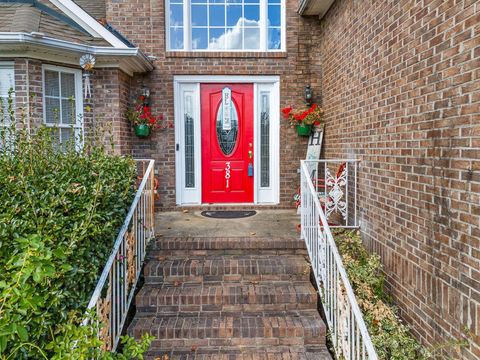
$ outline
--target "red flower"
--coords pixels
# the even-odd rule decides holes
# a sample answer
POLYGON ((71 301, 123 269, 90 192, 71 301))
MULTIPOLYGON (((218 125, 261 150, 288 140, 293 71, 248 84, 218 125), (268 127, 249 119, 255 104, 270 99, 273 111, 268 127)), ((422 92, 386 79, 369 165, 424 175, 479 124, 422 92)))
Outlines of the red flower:
POLYGON ((292 110, 292 108, 293 107, 289 106, 287 107, 286 107, 281 110, 284 116, 287 117, 289 116, 292 110))
POLYGON ((139 101, 143 101, 142 102, 145 100, 145 96, 141 95, 139 97, 139 101))
POLYGON ((152 126, 153 125, 156 123, 156 119, 154 117, 150 117, 149 122, 152 126))
POLYGON ((318 126, 322 123, 319 121, 315 121, 314 124, 316 126, 318 126))

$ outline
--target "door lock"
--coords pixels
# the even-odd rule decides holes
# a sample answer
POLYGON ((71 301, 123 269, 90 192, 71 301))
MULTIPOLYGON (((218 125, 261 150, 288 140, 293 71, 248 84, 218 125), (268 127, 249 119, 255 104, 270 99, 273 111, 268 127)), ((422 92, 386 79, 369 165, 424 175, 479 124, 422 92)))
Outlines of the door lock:
POLYGON ((248 152, 248 156, 250 160, 251 159, 253 158, 253 153, 250 149, 248 152))

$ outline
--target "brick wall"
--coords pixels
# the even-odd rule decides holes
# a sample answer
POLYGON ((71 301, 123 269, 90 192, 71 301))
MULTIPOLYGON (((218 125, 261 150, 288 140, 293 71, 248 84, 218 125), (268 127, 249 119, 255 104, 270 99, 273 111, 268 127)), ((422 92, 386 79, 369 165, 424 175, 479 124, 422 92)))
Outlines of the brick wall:
POLYGON ((42 88, 42 65, 41 61, 30 59, 15 59, 14 63, 15 85, 15 97, 16 109, 15 109, 17 121, 21 121, 22 117, 29 128, 33 128, 39 126, 43 123, 42 88))
POLYGON ((128 75, 117 69, 97 69, 93 75, 93 94, 92 98, 93 128, 98 130, 103 133, 104 142, 108 145, 113 144, 115 154, 131 154, 132 150, 132 146, 133 132, 130 125, 125 116, 129 104, 132 80, 128 75))
POLYGON ((469 346, 460 352, 444 351, 455 359, 480 359, 480 63, 480 1, 410 0, 388 1, 337 0, 321 23, 320 42, 314 57, 322 65, 323 105, 326 111, 326 157, 356 157, 361 159, 359 187, 359 209, 363 238, 369 249, 381 255, 393 297, 400 308, 402 317, 413 327, 415 335, 426 345, 443 344, 449 340, 464 338, 467 331, 470 335, 469 346))
MULTIPOLYGON (((311 82, 315 92, 319 90, 320 77, 316 72, 318 68, 309 66, 310 58, 310 48, 317 45, 312 42, 311 34, 319 31, 318 18, 301 18, 296 12, 298 0, 287 0, 287 50, 286 54, 260 53, 185 53, 165 51, 164 0, 109 0, 107 4, 107 17, 109 22, 130 40, 142 49, 145 53, 156 57, 155 65, 156 69, 146 77, 137 79, 138 84, 142 82, 150 87, 153 112, 165 114, 168 120, 173 120, 173 76, 178 75, 279 75, 281 80, 281 106, 302 104, 304 87, 311 82)), ((159 168, 160 192, 160 208, 172 208, 175 204, 175 158, 174 129, 156 133, 148 140, 133 140, 133 154, 137 157, 151 157, 155 159, 159 168)), ((297 137, 293 130, 282 126, 280 152, 281 171, 280 194, 282 207, 292 207, 292 197, 298 185, 298 160, 305 157, 306 141, 297 137)))
MULTIPOLYGON (((133 135, 130 124, 126 120, 125 115, 130 99, 131 77, 117 69, 96 69, 91 77, 93 92, 92 97, 88 99, 83 99, 84 105, 84 111, 83 118, 86 142, 93 138, 95 130, 100 135, 107 146, 113 145, 115 154, 132 154, 132 139, 133 135)), ((15 99, 17 120, 21 121, 22 117, 26 124, 33 130, 43 124, 43 86, 42 61, 33 59, 19 58, 14 60, 15 83, 15 99)), ((61 62, 52 65, 64 66, 61 62)))

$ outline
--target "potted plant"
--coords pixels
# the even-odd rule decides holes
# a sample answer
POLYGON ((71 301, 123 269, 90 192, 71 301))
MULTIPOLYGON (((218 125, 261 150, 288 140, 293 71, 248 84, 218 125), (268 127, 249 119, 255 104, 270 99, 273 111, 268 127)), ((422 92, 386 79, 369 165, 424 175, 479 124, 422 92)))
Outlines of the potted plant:
POLYGON ((302 111, 295 112, 291 106, 286 107, 281 110, 284 116, 287 120, 291 127, 296 127, 299 136, 309 136, 311 132, 313 126, 317 126, 321 124, 323 113, 322 109, 316 104, 314 102, 309 108, 302 111))
POLYGON ((131 122, 136 136, 140 138, 147 138, 151 134, 152 130, 157 129, 162 129, 168 126, 164 123, 163 114, 156 117, 152 115, 150 106, 145 103, 145 96, 139 96, 132 108, 128 110, 126 115, 129 121, 131 122))

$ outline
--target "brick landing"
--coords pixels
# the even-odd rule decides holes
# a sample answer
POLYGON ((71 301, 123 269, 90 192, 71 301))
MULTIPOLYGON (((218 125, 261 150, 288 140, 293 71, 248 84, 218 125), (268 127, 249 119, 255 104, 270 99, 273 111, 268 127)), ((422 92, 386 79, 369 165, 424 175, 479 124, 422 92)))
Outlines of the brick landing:
POLYGON ((310 281, 310 268, 302 241, 283 238, 259 238, 253 237, 215 237, 160 237, 151 245, 144 271, 145 284, 136 296, 136 314, 127 332, 137 338, 147 331, 155 337, 147 354, 147 359, 165 359, 190 359, 203 360, 306 359, 331 359, 325 345, 326 328, 317 311, 317 295, 310 281))

